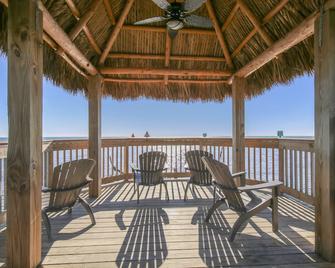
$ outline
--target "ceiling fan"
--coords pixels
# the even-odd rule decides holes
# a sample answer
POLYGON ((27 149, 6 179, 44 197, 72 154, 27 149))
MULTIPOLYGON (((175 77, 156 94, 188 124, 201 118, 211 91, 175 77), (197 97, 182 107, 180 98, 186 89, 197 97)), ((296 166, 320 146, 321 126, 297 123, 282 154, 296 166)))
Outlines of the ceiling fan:
POLYGON ((195 15, 190 13, 195 11, 201 7, 207 0, 187 0, 183 3, 175 1, 170 3, 166 0, 152 0, 156 5, 165 11, 164 16, 159 16, 146 19, 133 23, 136 25, 144 25, 153 23, 158 22, 166 22, 166 24, 170 37, 173 38, 177 35, 178 30, 182 29, 185 25, 204 28, 211 28, 212 26, 211 20, 208 18, 195 15))

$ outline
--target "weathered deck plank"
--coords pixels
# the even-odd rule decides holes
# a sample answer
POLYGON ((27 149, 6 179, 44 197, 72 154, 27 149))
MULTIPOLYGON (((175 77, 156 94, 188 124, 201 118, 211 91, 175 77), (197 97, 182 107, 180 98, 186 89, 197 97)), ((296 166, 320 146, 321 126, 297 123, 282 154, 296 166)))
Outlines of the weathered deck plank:
MULTIPOLYGON (((228 235, 231 227, 237 216, 233 211, 223 208, 212 217, 210 224, 204 224, 204 219, 208 208, 212 203, 212 189, 196 187, 195 193, 189 192, 188 201, 184 203, 183 198, 186 180, 172 180, 168 181, 168 186, 171 202, 166 202, 165 197, 165 192, 158 187, 144 188, 141 193, 139 206, 136 202, 136 198, 133 194, 133 184, 123 182, 116 182, 104 187, 100 197, 95 200, 91 200, 97 223, 94 227, 90 227, 90 220, 81 207, 74 207, 72 215, 60 215, 52 219, 53 235, 56 240, 52 243, 48 242, 44 232, 42 250, 44 267, 158 267, 212 267, 216 266, 227 267, 231 266, 246 267, 256 266, 267 267, 289 267, 293 265, 297 267, 332 267, 314 254, 314 208, 287 196, 280 197, 279 206, 279 233, 272 233, 271 218, 271 211, 267 210, 254 217, 232 243, 228 241, 228 235)), ((4 252, 3 235, 0 235, 0 253, 4 252)), ((265 191, 261 191, 260 196, 269 194, 265 191)), ((87 196, 86 191, 82 196, 87 196)))

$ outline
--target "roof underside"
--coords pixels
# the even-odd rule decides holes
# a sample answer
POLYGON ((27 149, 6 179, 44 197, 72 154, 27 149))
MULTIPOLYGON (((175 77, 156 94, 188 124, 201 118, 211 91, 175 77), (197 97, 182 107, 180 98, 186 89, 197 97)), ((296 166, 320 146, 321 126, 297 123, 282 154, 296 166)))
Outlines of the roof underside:
MULTIPOLYGON (((188 28, 181 30, 173 40, 169 40, 164 24, 155 24, 149 27, 143 26, 132 26, 136 21, 155 16, 163 15, 163 11, 149 0, 43 0, 42 2, 53 18, 78 49, 105 79, 105 95, 109 95, 116 99, 122 99, 143 97, 181 101, 211 100, 222 101, 231 94, 230 77, 270 48, 308 18, 319 10, 321 0, 213 0, 199 8, 195 14, 211 18, 214 25, 219 26, 219 31, 188 28), (124 23, 120 23, 122 16, 126 16, 124 23), (209 13, 212 5, 214 13, 209 13), (108 42, 112 47, 108 50, 108 42), (130 7, 128 15, 126 8, 130 7), (119 32, 117 26, 122 26, 119 32), (84 17, 86 22, 81 24, 84 17)), ((288 83, 296 76, 313 72, 313 35, 308 35, 304 40, 291 47, 247 75, 249 88, 245 91, 246 97, 256 96, 276 83, 288 83)), ((86 91, 88 71, 77 63, 73 56, 62 49, 62 43, 44 33, 44 73, 53 82, 72 92, 86 91)), ((7 8, 0 3, 0 47, 5 53, 7 44, 7 8)))

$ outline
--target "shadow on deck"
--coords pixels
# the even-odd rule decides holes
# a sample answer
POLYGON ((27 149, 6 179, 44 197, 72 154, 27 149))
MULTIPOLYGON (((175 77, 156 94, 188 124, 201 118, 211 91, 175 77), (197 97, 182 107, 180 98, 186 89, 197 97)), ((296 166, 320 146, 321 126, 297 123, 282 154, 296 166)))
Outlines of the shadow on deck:
MULTIPOLYGON (((165 191, 159 187, 146 187, 142 189, 139 204, 136 203, 136 197, 133 191, 133 183, 117 182, 104 186, 101 196, 97 199, 91 201, 97 223, 94 227, 90 226, 90 219, 80 206, 74 207, 72 215, 62 214, 51 220, 55 241, 48 243, 44 230, 42 251, 44 267, 153 267, 161 266, 165 267, 242 266, 246 267, 255 266, 261 266, 290 265, 308 267, 330 267, 314 254, 314 208, 287 196, 280 197, 279 206, 279 233, 272 233, 271 218, 271 211, 267 210, 252 218, 244 230, 237 235, 234 242, 229 242, 228 237, 231 227, 237 216, 234 212, 224 207, 213 215, 209 224, 205 224, 204 220, 208 209, 212 203, 212 189, 195 187, 194 192, 190 191, 187 202, 182 201, 187 180, 168 180, 168 187, 170 198, 169 202, 165 200, 165 191)), ((267 195, 267 191, 259 191, 259 195, 267 195)), ((82 195, 87 197, 87 192, 82 195)))

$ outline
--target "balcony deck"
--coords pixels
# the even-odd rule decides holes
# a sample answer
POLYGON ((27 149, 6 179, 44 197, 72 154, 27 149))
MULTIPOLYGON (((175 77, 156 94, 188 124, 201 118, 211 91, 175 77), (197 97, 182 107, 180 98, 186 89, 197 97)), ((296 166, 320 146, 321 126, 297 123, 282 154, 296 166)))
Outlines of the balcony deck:
MULTIPOLYGON (((164 189, 143 187, 140 198, 140 202, 138 206, 133 191, 132 183, 124 182, 115 182, 103 187, 103 192, 99 198, 91 201, 97 222, 96 226, 90 228, 90 219, 79 205, 74 208, 72 215, 59 215, 52 220, 54 242, 49 244, 44 231, 42 248, 43 262, 43 267, 170 267, 237 266, 244 267, 257 266, 272 267, 276 265, 293 265, 297 267, 330 267, 314 254, 314 212, 313 207, 286 195, 280 197, 279 206, 279 233, 272 233, 270 209, 252 218, 242 233, 238 234, 234 242, 230 243, 227 235, 237 215, 232 211, 225 208, 215 213, 210 224, 204 224, 204 218, 208 209, 212 202, 212 189, 196 187, 194 193, 189 192, 189 199, 185 204, 183 197, 186 179, 169 179, 168 184, 170 202, 165 201, 164 189)), ((265 191, 258 191, 259 195, 270 194, 265 191)), ((5 235, 1 234, 1 240, 3 245, 5 235)), ((1 256, 5 252, 2 245, 1 256)))

